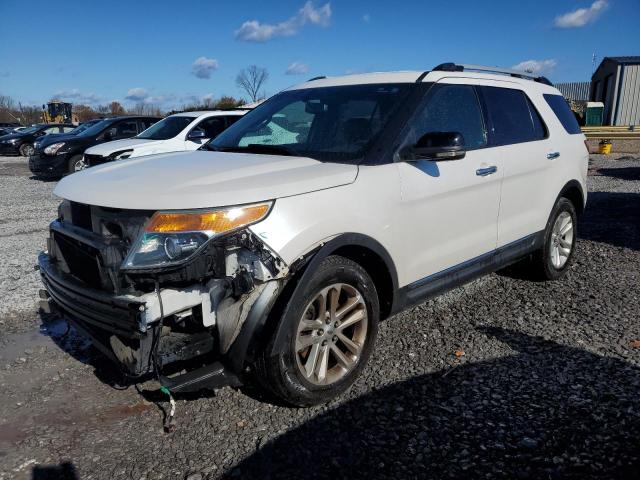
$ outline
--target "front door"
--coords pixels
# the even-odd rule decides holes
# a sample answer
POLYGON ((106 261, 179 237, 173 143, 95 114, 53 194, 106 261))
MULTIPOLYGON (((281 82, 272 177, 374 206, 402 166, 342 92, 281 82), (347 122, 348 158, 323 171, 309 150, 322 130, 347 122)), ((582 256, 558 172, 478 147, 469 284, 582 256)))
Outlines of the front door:
POLYGON ((401 185, 402 240, 406 246, 404 260, 409 284, 494 251, 496 247, 502 166, 491 148, 487 148, 487 131, 476 89, 473 85, 446 83, 440 81, 431 88, 403 134, 402 147, 415 144, 422 135, 432 132, 458 132, 463 135, 467 152, 464 158, 456 160, 433 161, 429 160, 403 161, 398 163, 401 185))

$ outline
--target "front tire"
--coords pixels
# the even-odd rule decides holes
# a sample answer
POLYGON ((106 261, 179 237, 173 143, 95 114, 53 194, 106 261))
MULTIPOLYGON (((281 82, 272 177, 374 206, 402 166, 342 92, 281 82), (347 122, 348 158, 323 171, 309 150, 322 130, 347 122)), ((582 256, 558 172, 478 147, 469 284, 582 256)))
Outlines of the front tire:
POLYGON ((75 155, 69 160, 68 165, 67 174, 71 174, 85 169, 86 165, 82 155, 75 155))
POLYGON ((29 157, 29 156, 33 155, 34 151, 35 151, 33 145, 26 143, 24 144, 23 144, 19 147, 19 151, 21 156, 29 157))
POLYGON ((377 293, 373 282, 365 270, 355 262, 340 256, 328 256, 318 267, 308 280, 304 279, 296 288, 269 343, 255 365, 258 382, 271 393, 288 404, 299 406, 309 406, 324 403, 339 395, 350 387, 365 366, 374 347, 380 313, 377 293), (275 342, 277 338, 284 338, 276 347, 275 342))

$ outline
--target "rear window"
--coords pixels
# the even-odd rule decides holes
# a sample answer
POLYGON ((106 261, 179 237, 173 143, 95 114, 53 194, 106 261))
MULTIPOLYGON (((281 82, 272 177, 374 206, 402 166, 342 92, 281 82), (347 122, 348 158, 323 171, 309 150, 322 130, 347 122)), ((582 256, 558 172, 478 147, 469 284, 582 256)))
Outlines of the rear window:
POLYGON ((555 114, 558 119, 569 134, 580 134, 581 132, 579 125, 565 98, 561 95, 543 94, 544 98, 555 114))
POLYGON ((546 136, 546 130, 537 112, 523 91, 519 90, 496 87, 485 87, 480 87, 486 104, 490 121, 490 137, 492 146, 507 145, 540 140, 546 136))

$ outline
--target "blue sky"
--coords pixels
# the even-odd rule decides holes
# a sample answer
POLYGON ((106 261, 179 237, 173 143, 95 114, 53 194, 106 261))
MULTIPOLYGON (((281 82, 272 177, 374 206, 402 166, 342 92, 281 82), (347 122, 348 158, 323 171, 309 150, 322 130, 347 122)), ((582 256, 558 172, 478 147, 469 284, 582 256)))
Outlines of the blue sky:
POLYGON ((512 67, 527 61, 535 61, 526 65, 548 76, 553 82, 589 80, 592 56, 639 55, 640 0, 540 0, 536 2, 504 1, 361 1, 333 0, 259 1, 237 0, 232 2, 193 0, 182 2, 156 1, 80 1, 0 0, 0 92, 26 104, 39 104, 55 96, 77 103, 97 104, 117 100, 127 105, 140 101, 172 108, 206 96, 241 95, 234 83, 238 70, 251 64, 266 67, 271 75, 265 87, 270 94, 314 76, 385 70, 425 70, 445 61, 512 67))

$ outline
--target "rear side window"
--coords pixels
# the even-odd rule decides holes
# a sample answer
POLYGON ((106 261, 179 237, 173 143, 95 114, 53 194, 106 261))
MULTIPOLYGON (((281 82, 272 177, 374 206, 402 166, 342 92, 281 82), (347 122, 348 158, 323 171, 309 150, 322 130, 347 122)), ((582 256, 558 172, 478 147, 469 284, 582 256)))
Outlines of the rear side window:
POLYGON ((523 91, 514 89, 484 86, 480 87, 488 111, 490 142, 492 146, 508 145, 533 141, 545 138, 546 134, 546 129, 537 111, 523 91))
POLYGON ((543 96, 546 101, 555 114, 558 119, 569 134, 578 134, 582 132, 577 121, 567 102, 562 95, 544 94, 543 96))

